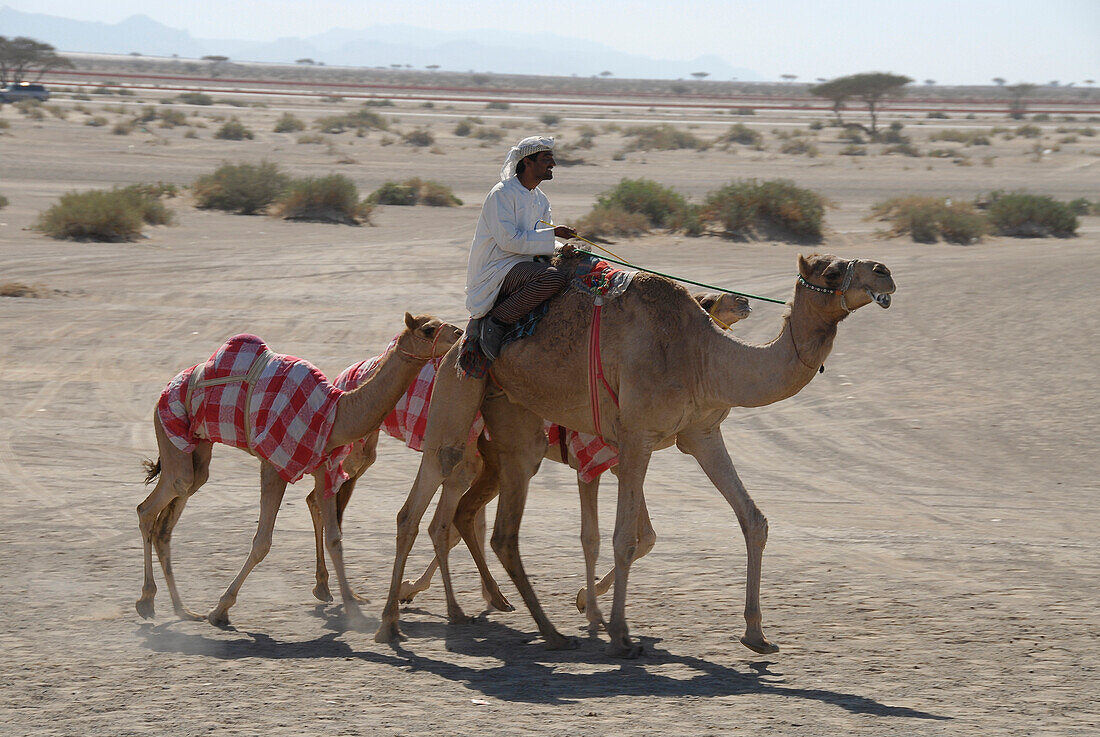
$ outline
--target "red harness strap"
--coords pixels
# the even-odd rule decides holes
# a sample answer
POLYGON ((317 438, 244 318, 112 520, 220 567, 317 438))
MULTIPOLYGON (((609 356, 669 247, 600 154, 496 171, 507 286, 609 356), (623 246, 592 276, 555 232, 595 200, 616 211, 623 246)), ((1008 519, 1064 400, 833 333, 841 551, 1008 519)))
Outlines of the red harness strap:
POLYGON ((595 434, 599 437, 603 436, 600 419, 599 402, 597 379, 601 382, 613 400, 617 408, 619 404, 617 395, 604 377, 600 349, 600 329, 602 305, 595 304, 589 346, 589 384, 595 434))

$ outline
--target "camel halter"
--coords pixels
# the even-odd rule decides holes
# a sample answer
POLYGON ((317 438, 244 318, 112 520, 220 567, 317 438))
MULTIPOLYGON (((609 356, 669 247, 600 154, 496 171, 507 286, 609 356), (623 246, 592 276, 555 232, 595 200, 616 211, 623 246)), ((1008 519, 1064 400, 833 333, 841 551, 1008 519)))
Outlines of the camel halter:
POLYGON ((441 324, 439 328, 435 332, 435 336, 433 340, 431 348, 427 357, 416 355, 404 350, 399 343, 395 346, 400 353, 414 360, 423 361, 429 361, 440 357, 441 356, 436 356, 434 352, 440 335, 444 326, 441 324))
POLYGON ((847 269, 840 289, 831 289, 815 285, 810 283, 799 273, 797 283, 811 290, 827 294, 839 295, 841 298, 841 307, 849 314, 853 311, 846 304, 845 295, 849 288, 854 274, 854 267, 856 260, 854 259, 848 262, 847 269))

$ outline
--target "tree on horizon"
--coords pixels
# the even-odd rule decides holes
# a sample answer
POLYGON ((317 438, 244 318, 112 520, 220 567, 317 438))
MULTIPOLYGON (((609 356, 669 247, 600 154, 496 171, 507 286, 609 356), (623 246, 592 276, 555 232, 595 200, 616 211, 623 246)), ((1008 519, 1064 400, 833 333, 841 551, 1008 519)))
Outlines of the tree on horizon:
POLYGON ((73 62, 57 54, 54 46, 26 37, 16 37, 9 39, 0 35, 0 86, 28 81, 28 78, 34 75, 29 81, 37 82, 49 69, 74 68, 73 62))

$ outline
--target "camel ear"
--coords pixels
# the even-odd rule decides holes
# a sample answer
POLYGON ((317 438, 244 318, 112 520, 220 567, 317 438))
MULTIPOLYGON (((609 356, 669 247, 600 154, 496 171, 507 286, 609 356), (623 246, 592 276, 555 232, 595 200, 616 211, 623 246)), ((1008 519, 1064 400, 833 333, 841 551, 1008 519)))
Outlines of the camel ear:
POLYGON ((799 273, 805 276, 811 274, 811 268, 809 263, 803 254, 799 254, 798 261, 798 265, 799 273))
POLYGON ((411 330, 415 330, 418 326, 415 318, 409 313, 405 311, 404 319, 406 327, 411 330))
POLYGON ((704 311, 710 312, 720 297, 718 295, 711 293, 697 295, 697 300, 704 311))

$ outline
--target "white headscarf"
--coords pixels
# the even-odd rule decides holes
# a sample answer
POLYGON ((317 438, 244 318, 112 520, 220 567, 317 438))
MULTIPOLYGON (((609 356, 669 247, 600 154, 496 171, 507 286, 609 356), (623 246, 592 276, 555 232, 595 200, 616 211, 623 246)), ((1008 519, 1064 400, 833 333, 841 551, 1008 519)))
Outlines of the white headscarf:
POLYGON ((508 153, 500 174, 500 180, 503 182, 515 176, 517 163, 525 157, 544 151, 553 151, 554 143, 554 137, 531 136, 520 140, 508 153))

